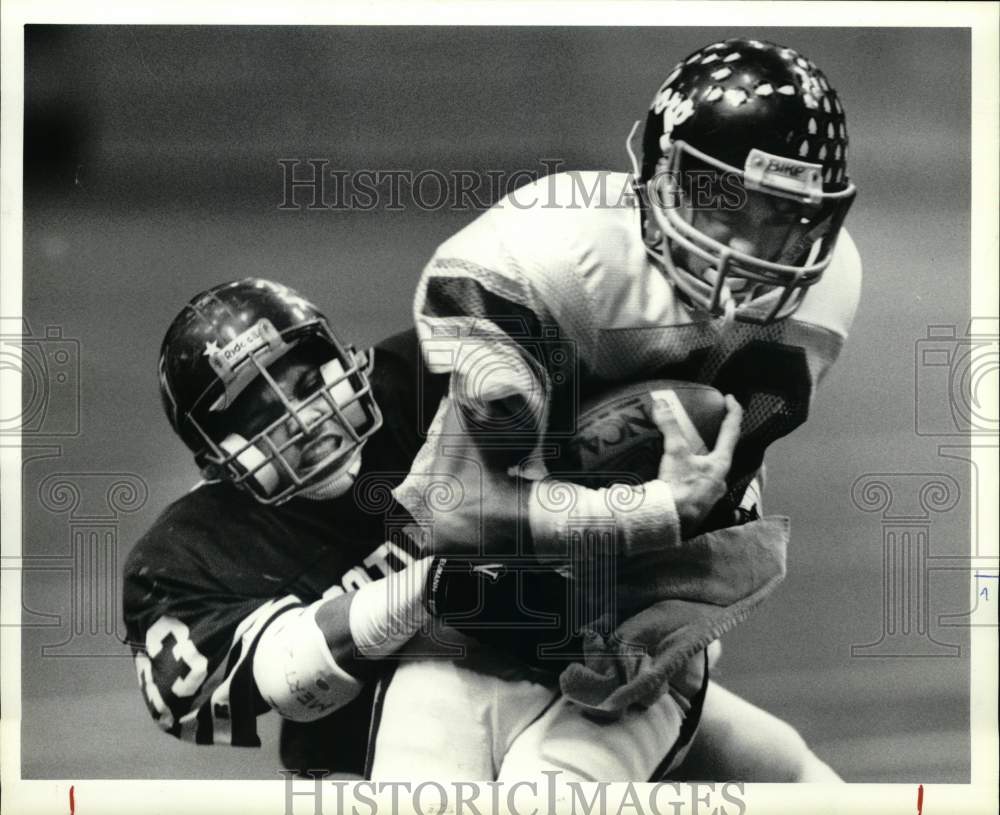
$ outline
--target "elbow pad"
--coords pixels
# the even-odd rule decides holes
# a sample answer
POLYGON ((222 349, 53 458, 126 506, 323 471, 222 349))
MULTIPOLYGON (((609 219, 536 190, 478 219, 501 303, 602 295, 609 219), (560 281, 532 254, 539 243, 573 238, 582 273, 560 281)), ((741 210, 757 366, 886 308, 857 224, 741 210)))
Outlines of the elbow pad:
POLYGON ((284 718, 300 722, 313 721, 345 705, 356 697, 364 685, 338 665, 331 654, 324 635, 315 621, 316 608, 325 601, 319 601, 311 606, 293 609, 279 616, 263 633, 258 641, 253 661, 254 680, 264 700, 284 718))

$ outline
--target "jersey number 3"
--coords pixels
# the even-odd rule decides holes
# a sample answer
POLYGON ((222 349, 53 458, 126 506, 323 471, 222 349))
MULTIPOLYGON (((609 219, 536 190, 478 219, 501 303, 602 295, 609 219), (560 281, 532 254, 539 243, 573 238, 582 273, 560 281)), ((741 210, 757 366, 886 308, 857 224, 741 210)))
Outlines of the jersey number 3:
POLYGON ((190 708, 190 698, 195 695, 207 677, 208 661, 198 650, 186 625, 172 616, 163 616, 150 627, 146 636, 146 654, 137 654, 136 661, 139 678, 149 708, 162 726, 170 729, 190 708))

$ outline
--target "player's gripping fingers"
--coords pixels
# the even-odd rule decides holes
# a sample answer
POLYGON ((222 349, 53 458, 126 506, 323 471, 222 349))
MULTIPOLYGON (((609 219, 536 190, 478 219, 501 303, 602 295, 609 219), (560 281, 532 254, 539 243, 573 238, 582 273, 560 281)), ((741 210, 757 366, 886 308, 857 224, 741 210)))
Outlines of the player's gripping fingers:
POLYGON ((731 395, 725 395, 727 411, 719 430, 714 448, 709 455, 713 460, 715 464, 722 468, 723 475, 727 474, 731 466, 735 448, 740 436, 740 431, 743 414, 743 410, 736 398, 731 395))
POLYGON ((664 457, 661 466, 661 471, 671 458, 687 456, 691 454, 690 446, 668 400, 658 395, 653 398, 653 418, 664 440, 664 457))

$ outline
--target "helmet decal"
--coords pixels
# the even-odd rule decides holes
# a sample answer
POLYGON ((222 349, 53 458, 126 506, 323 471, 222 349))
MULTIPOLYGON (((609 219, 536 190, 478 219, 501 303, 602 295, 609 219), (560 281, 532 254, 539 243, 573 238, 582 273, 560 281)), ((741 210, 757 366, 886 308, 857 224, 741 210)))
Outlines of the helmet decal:
POLYGON ((663 128, 664 134, 670 134, 677 125, 681 124, 693 114, 694 110, 691 100, 676 92, 671 87, 666 87, 654 100, 652 107, 653 112, 658 114, 663 113, 663 128))
POLYGON ((253 365, 248 365, 252 357, 260 365, 266 367, 284 355, 290 348, 267 318, 263 318, 220 348, 215 340, 206 341, 204 354, 224 386, 224 393, 208 408, 213 411, 224 410, 258 374, 253 365))

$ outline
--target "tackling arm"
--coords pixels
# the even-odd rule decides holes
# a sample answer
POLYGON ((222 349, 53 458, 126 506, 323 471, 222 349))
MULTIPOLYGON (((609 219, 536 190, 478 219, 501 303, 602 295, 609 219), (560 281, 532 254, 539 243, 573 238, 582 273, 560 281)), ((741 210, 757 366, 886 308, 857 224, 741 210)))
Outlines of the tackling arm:
POLYGON ((429 561, 417 561, 388 577, 366 584, 352 595, 341 592, 309 605, 293 594, 270 598, 222 585, 199 557, 178 557, 177 544, 184 540, 195 551, 209 549, 209 537, 198 525, 176 520, 157 524, 133 552, 125 568, 124 616, 141 690, 150 713, 161 729, 176 737, 202 744, 229 743, 238 746, 259 746, 255 718, 271 707, 290 720, 311 721, 350 702, 362 689, 380 657, 391 654, 417 630, 426 616, 420 601, 429 561))
POLYGON ((357 591, 288 611, 272 622, 260 638, 253 664, 254 678, 263 697, 282 717, 297 721, 312 721, 340 708, 356 697, 378 667, 378 658, 392 655, 426 623, 426 612, 422 605, 424 583, 431 560, 423 559, 389 576, 365 585, 357 591))

